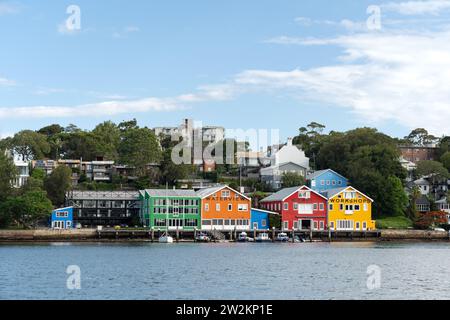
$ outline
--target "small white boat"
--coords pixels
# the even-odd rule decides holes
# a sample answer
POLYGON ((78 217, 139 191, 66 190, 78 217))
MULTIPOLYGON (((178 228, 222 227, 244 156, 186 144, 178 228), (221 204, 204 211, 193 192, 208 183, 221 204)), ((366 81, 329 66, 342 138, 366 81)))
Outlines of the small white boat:
POLYGON ((237 241, 240 242, 247 242, 247 239, 248 237, 246 232, 243 232, 239 234, 237 241))
POLYGON ((277 235, 277 239, 276 240, 280 242, 288 242, 290 239, 288 235, 286 234, 288 233, 280 233, 277 235))
POLYGON ((165 234, 159 238, 159 243, 173 243, 173 237, 169 236, 171 235, 165 234))
POLYGON ((261 233, 255 238, 256 242, 268 242, 272 240, 270 239, 268 234, 266 233, 261 233))
POLYGON ((210 242, 211 240, 211 239, 207 234, 201 233, 197 235, 196 240, 198 242, 210 242))

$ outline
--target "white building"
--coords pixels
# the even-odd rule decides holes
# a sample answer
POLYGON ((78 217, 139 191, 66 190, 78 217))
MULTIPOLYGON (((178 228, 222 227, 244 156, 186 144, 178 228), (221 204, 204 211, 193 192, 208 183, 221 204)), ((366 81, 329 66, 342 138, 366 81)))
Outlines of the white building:
POLYGON ((29 172, 30 174, 29 167, 30 163, 27 161, 22 160, 21 156, 15 155, 10 151, 6 149, 5 154, 8 156, 12 158, 17 171, 17 175, 16 177, 11 183, 14 188, 20 188, 26 184, 29 178, 29 172))
POLYGON ((308 170, 310 169, 309 162, 309 158, 306 156, 304 151, 293 144, 292 138, 288 138, 287 144, 277 151, 270 155, 271 165, 274 166, 280 165, 286 163, 293 163, 298 165, 308 170))

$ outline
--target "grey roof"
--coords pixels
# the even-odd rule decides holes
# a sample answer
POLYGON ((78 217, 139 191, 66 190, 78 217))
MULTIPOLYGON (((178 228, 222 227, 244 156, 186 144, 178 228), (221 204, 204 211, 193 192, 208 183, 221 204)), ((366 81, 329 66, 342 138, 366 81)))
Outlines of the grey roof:
POLYGON ((437 201, 436 200, 436 204, 447 204, 447 198, 445 197, 441 199, 437 201))
POLYGON ((136 200, 139 196, 139 191, 70 191, 65 194, 68 199, 79 200, 136 200))
POLYGON ((314 172, 307 175, 307 180, 311 180, 314 179, 327 172, 330 171, 338 175, 347 180, 347 178, 346 178, 340 174, 335 171, 331 169, 327 169, 323 170, 319 170, 314 172))
POLYGON ((428 198, 424 195, 421 196, 421 197, 417 199, 416 204, 418 205, 422 204, 423 205, 430 205, 430 202, 428 198))
POLYGON ((202 198, 214 193, 217 192, 227 186, 223 185, 220 185, 220 186, 213 187, 201 189, 196 192, 196 195, 202 198))
POLYGON ((329 189, 325 191, 321 192, 321 194, 325 196, 325 197, 329 199, 334 196, 342 192, 343 191, 349 187, 338 187, 340 188, 335 188, 329 189))
POLYGON ((198 197, 195 192, 194 190, 172 189, 147 189, 145 190, 148 195, 152 197, 198 197))
POLYGON ((301 187, 292 187, 290 188, 286 188, 279 191, 261 200, 260 202, 280 201, 281 201, 293 193, 301 187))

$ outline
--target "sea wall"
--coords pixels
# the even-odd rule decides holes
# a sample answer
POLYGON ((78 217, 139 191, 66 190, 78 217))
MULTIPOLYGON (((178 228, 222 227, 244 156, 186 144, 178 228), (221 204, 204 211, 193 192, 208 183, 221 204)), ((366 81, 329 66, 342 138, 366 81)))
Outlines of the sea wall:
POLYGON ((398 230, 391 229, 387 230, 381 230, 381 234, 380 239, 383 240, 449 240, 449 233, 440 231, 418 230, 398 230))
POLYGON ((97 234, 96 229, 66 230, 37 229, 39 230, 0 230, 0 241, 55 241, 78 240, 84 240, 95 239, 97 234))

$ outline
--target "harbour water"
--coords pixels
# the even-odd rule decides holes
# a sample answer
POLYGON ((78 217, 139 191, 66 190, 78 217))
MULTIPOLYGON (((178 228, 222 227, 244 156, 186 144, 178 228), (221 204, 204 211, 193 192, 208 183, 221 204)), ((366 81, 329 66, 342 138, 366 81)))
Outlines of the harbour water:
POLYGON ((268 299, 450 299, 450 245, 446 243, 423 243, 356 242, 352 243, 330 243, 272 244, 228 243, 202 244, 188 243, 167 245, 146 243, 88 243, 0 244, 0 299, 268 299), (66 273, 68 266, 78 266, 80 271, 80 289, 68 289, 67 280, 71 275, 66 273), (379 288, 368 285, 368 270, 369 266, 375 266, 380 272, 379 288))

